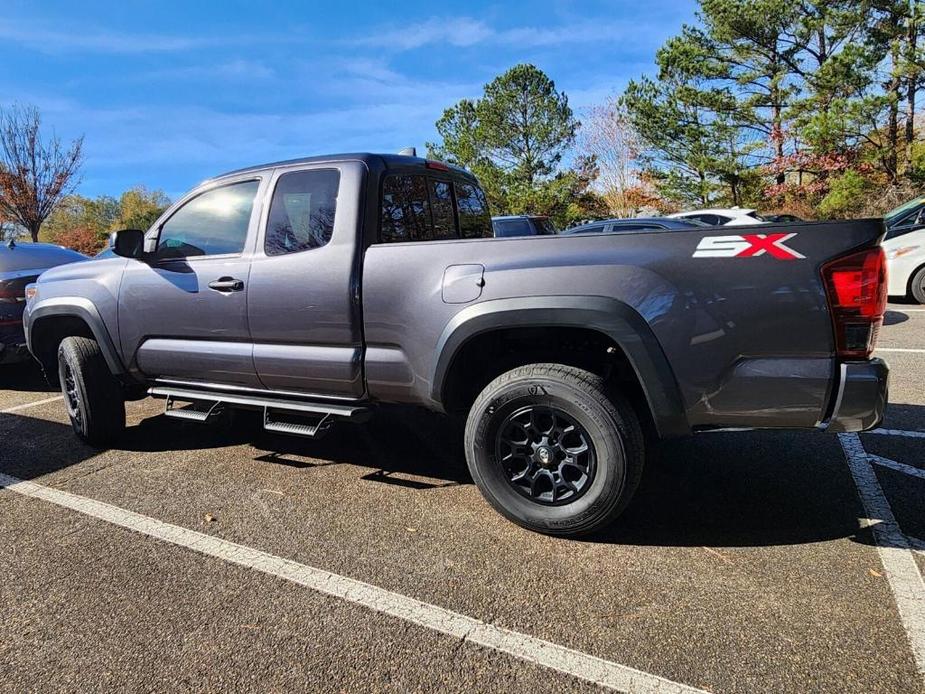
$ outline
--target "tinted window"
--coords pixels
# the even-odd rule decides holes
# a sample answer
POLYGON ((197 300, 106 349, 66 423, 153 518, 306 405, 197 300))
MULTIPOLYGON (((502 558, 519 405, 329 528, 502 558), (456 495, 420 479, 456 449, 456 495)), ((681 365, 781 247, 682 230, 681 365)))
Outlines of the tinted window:
POLYGON ((634 223, 629 223, 625 224, 621 223, 617 224, 611 225, 610 230, 615 232, 622 231, 636 231, 645 228, 642 224, 634 223))
POLYGON ((556 235, 558 231, 555 226, 549 218, 544 218, 534 218, 533 222, 539 235, 556 235))
POLYGON ((267 255, 278 255, 308 250, 326 245, 332 237, 339 181, 339 171, 327 169, 286 173, 279 178, 271 202, 264 246, 267 255))
POLYGON ((595 225, 593 226, 584 226, 572 228, 561 233, 566 234, 573 234, 596 233, 600 233, 604 231, 604 225, 595 225))
POLYGON ((536 235, 533 227, 528 219, 512 219, 508 220, 496 220, 492 222, 494 230, 494 235, 498 237, 512 237, 536 235))
POLYGON ((439 239, 457 238, 456 220, 451 183, 444 181, 430 180, 430 188, 434 230, 433 238, 439 239))
POLYGON ((156 256, 164 258, 227 254, 235 254, 243 251, 255 196, 259 185, 259 181, 247 181, 210 190, 192 199, 175 212, 161 228, 156 256))
POLYGON ((718 218, 714 215, 706 214, 701 214, 697 215, 691 215, 687 217, 684 217, 684 219, 690 219, 699 221, 711 226, 719 224, 718 218))
POLYGON ((730 222, 732 218, 720 215, 715 215, 714 217, 716 221, 713 223, 719 225, 724 225, 729 222, 730 222))
POLYGON ((428 240, 431 236, 431 214, 426 177, 422 175, 390 175, 385 178, 383 193, 381 216, 381 241, 386 242, 415 241, 428 240))
POLYGON ((482 191, 479 187, 469 183, 455 183, 460 233, 463 238, 491 238, 494 234, 486 200, 482 191))

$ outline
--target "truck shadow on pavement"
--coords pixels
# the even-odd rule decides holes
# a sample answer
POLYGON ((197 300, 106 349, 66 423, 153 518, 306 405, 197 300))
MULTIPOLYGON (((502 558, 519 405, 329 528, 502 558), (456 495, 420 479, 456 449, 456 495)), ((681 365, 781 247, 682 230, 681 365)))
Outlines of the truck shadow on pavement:
MULTIPOLYGON (((798 545, 847 538, 863 544, 873 544, 871 532, 860 529, 858 519, 864 513, 836 437, 815 433, 753 432, 709 434, 659 444, 654 450, 635 499, 615 525, 582 541, 642 546, 721 547, 798 545)), ((357 475, 362 480, 410 487, 426 494, 428 489, 472 483, 463 459, 460 428, 431 415, 385 412, 366 425, 341 425, 320 441, 270 435, 240 426, 215 428, 173 421, 159 415, 128 428, 115 453, 203 450, 203 465, 209 465, 209 449, 243 445, 251 448, 250 460, 257 464, 276 464, 293 467, 293 474, 311 475, 314 467, 347 463, 370 471, 357 475)), ((67 424, 18 414, 0 415, 0 472, 32 481, 92 458, 101 452, 77 441, 67 424)), ((925 407, 905 405, 895 410, 904 417, 925 421, 925 407)), ((493 513, 486 503, 484 513, 493 513)))
POLYGON ((903 323, 909 320, 909 316, 900 310, 890 309, 885 313, 883 322, 884 326, 889 326, 903 323))
POLYGON ((31 361, 21 362, 23 363, 0 365, 0 389, 21 392, 50 392, 54 390, 47 382, 37 364, 31 361))

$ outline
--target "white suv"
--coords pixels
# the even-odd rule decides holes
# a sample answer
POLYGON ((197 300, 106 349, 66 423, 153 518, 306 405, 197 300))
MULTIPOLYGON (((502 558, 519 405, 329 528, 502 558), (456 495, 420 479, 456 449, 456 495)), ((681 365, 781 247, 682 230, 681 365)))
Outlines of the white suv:
POLYGON ((753 225, 765 223, 757 214, 755 209, 732 207, 734 208, 719 208, 688 211, 667 215, 674 218, 693 219, 712 226, 725 225, 731 226, 746 225, 753 225))

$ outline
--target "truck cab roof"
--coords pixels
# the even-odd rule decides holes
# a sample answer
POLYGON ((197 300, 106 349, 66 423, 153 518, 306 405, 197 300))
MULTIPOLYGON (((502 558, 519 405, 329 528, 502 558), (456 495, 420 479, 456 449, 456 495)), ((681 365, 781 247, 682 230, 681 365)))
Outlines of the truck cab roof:
POLYGON ((424 167, 439 170, 447 170, 475 181, 475 177, 469 172, 461 167, 420 157, 396 154, 360 152, 308 156, 247 167, 230 171, 206 180, 213 181, 248 173, 254 173, 277 168, 319 163, 330 163, 346 161, 360 161, 364 163, 371 169, 400 169, 424 167))

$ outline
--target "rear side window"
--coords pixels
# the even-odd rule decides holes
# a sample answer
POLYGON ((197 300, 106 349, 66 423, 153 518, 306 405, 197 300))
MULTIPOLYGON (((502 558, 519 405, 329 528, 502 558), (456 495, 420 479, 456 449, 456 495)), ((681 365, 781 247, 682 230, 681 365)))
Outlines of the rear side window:
POLYGON ((270 207, 264 246, 266 254, 272 256, 304 251, 325 246, 332 238, 340 174, 336 169, 300 171, 283 174, 277 182, 270 207))
POLYGON ((482 191, 475 185, 455 183, 421 174, 402 175, 394 174, 384 177, 382 198, 380 241, 385 243, 408 241, 422 241, 493 236, 490 220, 482 191))
POLYGON ((494 235, 498 237, 509 237, 528 236, 535 235, 534 230, 529 220, 524 218, 519 219, 501 220, 497 220, 492 223, 494 228, 494 235))
POLYGON ((430 197, 433 216, 434 234, 434 239, 451 239, 457 237, 456 217, 451 184, 446 181, 430 180, 430 197))
POLYGON ((579 227, 575 227, 562 233, 573 234, 598 233, 603 232, 605 227, 602 225, 593 225, 595 226, 579 227))
POLYGON ((484 194, 478 186, 468 183, 457 182, 455 185, 459 218, 460 233, 463 238, 488 238, 494 235, 490 216, 484 194))
POLYGON ((390 175, 384 179, 381 218, 381 242, 421 241, 433 238, 430 202, 427 187, 427 178, 422 175, 390 175))

